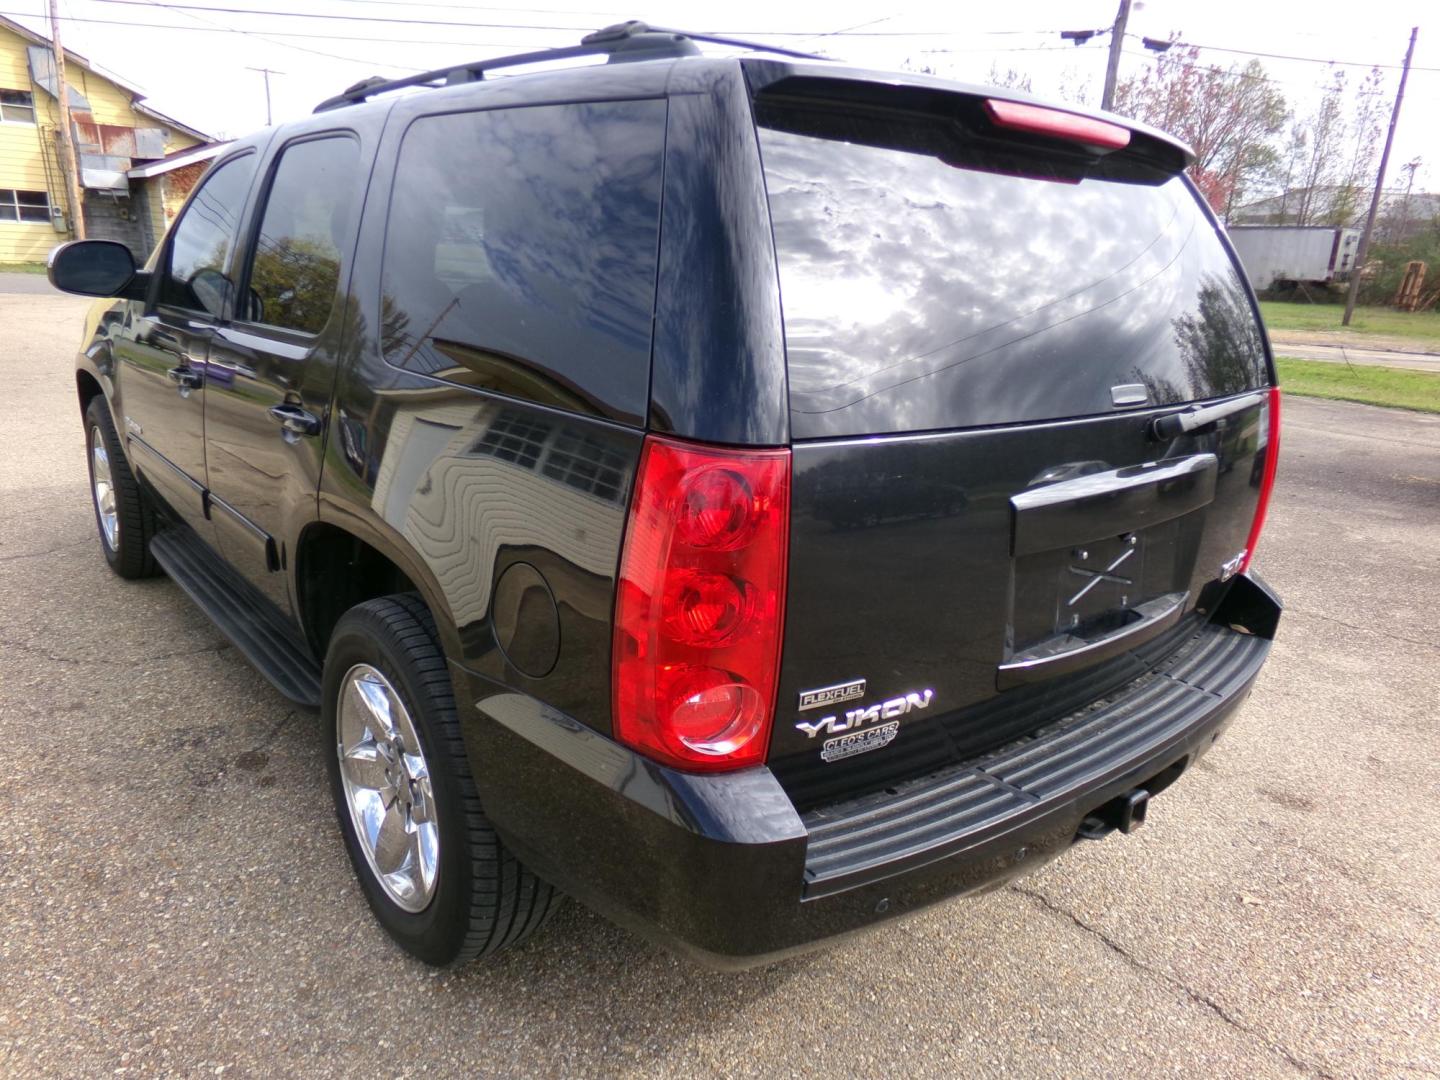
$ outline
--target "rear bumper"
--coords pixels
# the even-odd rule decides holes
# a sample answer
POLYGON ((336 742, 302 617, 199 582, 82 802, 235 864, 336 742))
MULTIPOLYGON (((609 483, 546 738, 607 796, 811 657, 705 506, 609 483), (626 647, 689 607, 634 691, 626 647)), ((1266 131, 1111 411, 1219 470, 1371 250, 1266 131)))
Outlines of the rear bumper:
POLYGON ((1140 680, 1023 741, 936 775, 801 816, 768 768, 711 776, 683 774, 658 766, 527 696, 488 690, 468 673, 456 672, 477 704, 466 730, 486 810, 507 845, 539 874, 613 920, 710 967, 735 968, 765 963, 950 897, 984 891, 1049 860, 1070 846, 1088 813, 1137 787, 1165 787, 1209 748, 1244 700, 1267 656, 1278 616, 1279 602, 1258 579, 1241 578, 1212 620, 1140 680))

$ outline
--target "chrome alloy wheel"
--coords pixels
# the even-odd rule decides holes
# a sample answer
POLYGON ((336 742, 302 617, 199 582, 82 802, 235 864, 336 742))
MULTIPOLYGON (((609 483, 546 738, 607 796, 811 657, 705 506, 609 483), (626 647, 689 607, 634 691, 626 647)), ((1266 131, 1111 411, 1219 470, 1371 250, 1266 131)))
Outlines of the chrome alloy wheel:
POLYGON ((392 901, 408 912, 420 912, 430 903, 435 891, 439 861, 439 838, 430 773, 412 719, 389 680, 374 667, 358 663, 345 674, 339 690, 336 742, 343 788, 355 831, 370 867, 392 901))
POLYGON ((115 489, 107 450, 99 426, 92 426, 89 434, 92 475, 92 492, 98 519, 106 545, 112 551, 117 550, 119 528, 115 489))

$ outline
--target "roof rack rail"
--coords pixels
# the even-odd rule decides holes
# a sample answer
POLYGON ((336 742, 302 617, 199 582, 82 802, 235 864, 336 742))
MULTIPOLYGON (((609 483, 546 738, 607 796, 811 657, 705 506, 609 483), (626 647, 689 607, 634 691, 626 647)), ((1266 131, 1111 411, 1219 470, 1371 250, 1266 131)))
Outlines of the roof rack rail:
POLYGON ((636 19, 609 26, 586 35, 578 45, 508 55, 461 65, 437 69, 398 79, 388 80, 377 76, 360 81, 316 106, 315 113, 361 103, 380 94, 413 87, 435 88, 482 80, 486 71, 542 62, 597 55, 608 56, 611 63, 690 56, 699 54, 695 41, 732 46, 807 59, 828 60, 823 56, 747 40, 711 34, 654 27, 636 19))

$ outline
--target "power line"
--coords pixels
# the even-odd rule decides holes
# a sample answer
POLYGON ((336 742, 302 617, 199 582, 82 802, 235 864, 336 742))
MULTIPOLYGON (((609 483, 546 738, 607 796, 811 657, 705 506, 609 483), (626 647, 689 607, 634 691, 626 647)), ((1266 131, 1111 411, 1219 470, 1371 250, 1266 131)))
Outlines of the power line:
MULTIPOLYGON (((1208 45, 1184 40, 1178 40, 1171 43, 1172 47, 1184 47, 1271 59, 1324 64, 1327 65, 1400 70, 1404 65, 1341 60, 1283 54, 1208 45)), ((1408 70, 1415 71, 1440 71, 1440 68, 1412 67, 1408 70)))
POLYGON ((573 26, 515 23, 492 23, 468 21, 423 19, 337 14, 314 14, 295 11, 226 7, 164 2, 157 0, 98 0, 98 2, 128 6, 151 6, 184 12, 192 11, 219 14, 233 14, 355 22, 372 22, 393 24, 493 29, 554 30, 587 32, 596 29, 592 26, 573 26))
MULTIPOLYGON (((376 66, 405 71, 420 71, 425 70, 402 65, 397 65, 386 62, 377 62, 277 40, 264 34, 230 27, 216 21, 185 12, 180 13, 193 22, 205 23, 209 26, 255 38, 257 40, 303 53, 364 65, 373 69, 376 66)), ((189 27, 175 27, 179 29, 202 29, 189 27)), ((150 0, 152 6, 160 6, 154 0, 150 0)))
MULTIPOLYGON (((458 46, 488 48, 547 48, 549 44, 528 45, 516 42, 486 42, 428 39, 388 38, 289 31, 266 31, 262 33, 224 25, 192 26, 171 23, 141 22, 74 16, 60 16, 61 21, 128 27, 134 29, 161 29, 194 32, 220 32, 240 34, 268 41, 273 37, 295 37, 309 39, 366 42, 379 45, 417 45, 458 46)), ((271 41, 272 43, 337 59, 419 71, 426 70, 362 58, 342 56, 287 43, 271 41)), ((43 18, 35 13, 0 10, 0 15, 36 19, 43 18)))
MULTIPOLYGON (((592 25, 575 26, 569 25, 490 22, 317 13, 270 9, 213 6, 155 0, 97 0, 97 2, 130 6, 155 6, 172 10, 355 22, 377 22, 391 24, 515 30, 556 30, 574 32, 589 32, 597 28, 592 25)), ((749 35, 754 36, 818 38, 837 36, 872 37, 920 37, 982 34, 996 36, 1053 32, 1044 30, 966 31, 869 31, 851 28, 836 31, 814 30, 714 30, 694 31, 729 36, 749 35)), ((857 25, 862 27, 897 17, 893 15, 857 25)))
MULTIPOLYGON (((433 3, 426 0, 331 0, 334 2, 407 8, 412 9, 418 7, 437 9, 462 10, 515 11, 514 6, 502 7, 494 7, 461 3, 433 3)), ((536 13, 589 16, 593 16, 613 19, 623 13, 617 9, 606 11, 567 9, 552 9, 527 7, 523 10, 536 13)))
POLYGON ((972 54, 979 53, 983 54, 1048 52, 1057 53, 1063 52, 1069 54, 1074 51, 1070 45, 1050 46, 992 48, 944 48, 919 50, 919 55, 958 54, 972 54))
MULTIPOLYGON (((1293 79, 1280 78, 1272 75, 1256 75, 1243 71, 1221 69, 1215 65, 1179 61, 1172 58, 1163 58, 1148 52, 1140 52, 1128 49, 1123 51, 1125 56, 1157 65, 1165 63, 1191 70, 1210 72, 1217 72, 1224 77, 1294 87, 1304 87, 1321 90, 1327 89, 1327 84, 1320 82, 1310 82, 1293 79)), ((1353 91, 1347 96, 1354 97, 1389 97, 1385 91, 1353 91)))
POLYGON ((901 13, 886 16, 851 25, 821 34, 817 34, 810 38, 802 38, 799 44, 811 41, 853 33, 859 30, 898 18, 901 13))

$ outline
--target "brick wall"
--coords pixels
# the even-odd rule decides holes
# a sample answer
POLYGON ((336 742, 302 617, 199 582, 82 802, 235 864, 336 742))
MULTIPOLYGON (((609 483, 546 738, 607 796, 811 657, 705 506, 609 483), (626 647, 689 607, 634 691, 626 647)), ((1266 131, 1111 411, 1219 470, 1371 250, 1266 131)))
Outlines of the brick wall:
POLYGON ((87 234, 87 238, 114 240, 126 244, 138 262, 143 262, 148 256, 150 249, 148 245, 143 211, 132 198, 117 198, 105 193, 85 191, 83 201, 87 234))

